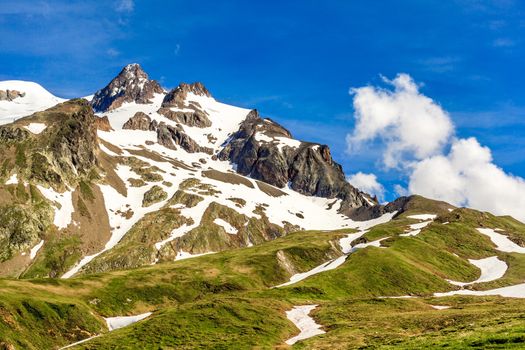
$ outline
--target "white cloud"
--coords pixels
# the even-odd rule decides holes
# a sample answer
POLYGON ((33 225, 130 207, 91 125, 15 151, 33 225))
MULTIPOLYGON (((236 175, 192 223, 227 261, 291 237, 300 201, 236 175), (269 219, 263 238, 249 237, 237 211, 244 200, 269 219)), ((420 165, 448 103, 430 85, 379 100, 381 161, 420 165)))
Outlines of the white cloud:
POLYGON ((347 181, 351 183, 355 187, 364 192, 377 196, 378 200, 382 200, 384 196, 384 187, 378 182, 375 174, 367 174, 360 172, 356 173, 347 177, 347 181))
POLYGON ((134 1, 132 0, 120 0, 117 5, 115 9, 119 12, 132 12, 134 9, 134 1))
POLYGON ((357 151, 364 143, 378 139, 382 140, 385 146, 383 157, 384 165, 388 168, 402 167, 414 160, 420 160, 440 153, 453 133, 453 126, 449 116, 444 110, 431 99, 421 94, 418 87, 408 74, 400 74, 393 80, 384 79, 385 82, 392 86, 394 90, 391 90, 369 86, 350 90, 354 95, 354 106, 356 122, 356 127, 353 133, 347 136, 348 151, 351 153, 357 151))
POLYGON ((492 162, 491 152, 489 148, 481 146, 475 138, 456 140, 452 145, 451 151, 446 156, 437 156, 426 159, 415 165, 414 170, 410 177, 409 188, 410 192, 433 198, 447 201, 454 205, 472 207, 491 212, 498 215, 510 215, 525 222, 525 183, 524 179, 507 174, 492 162))
POLYGON ((507 173, 493 162, 491 150, 481 145, 476 138, 451 139, 454 128, 448 114, 430 99, 419 92, 417 86, 408 75, 400 75, 390 83, 394 86, 394 92, 369 86, 353 90, 355 94, 354 100, 356 128, 352 134, 347 136, 350 149, 363 142, 378 138, 385 144, 384 159, 387 168, 396 165, 408 178, 408 190, 398 185, 394 189, 399 195, 418 194, 431 198, 442 200, 458 206, 465 206, 491 212, 497 215, 510 215, 525 222, 525 179, 507 173), (448 152, 443 151, 446 146, 451 146, 448 152))

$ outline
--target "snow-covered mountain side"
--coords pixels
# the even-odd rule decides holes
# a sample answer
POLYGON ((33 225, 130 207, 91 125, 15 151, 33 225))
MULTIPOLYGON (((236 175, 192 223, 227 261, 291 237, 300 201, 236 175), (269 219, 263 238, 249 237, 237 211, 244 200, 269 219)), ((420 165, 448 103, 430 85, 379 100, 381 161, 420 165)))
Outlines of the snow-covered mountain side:
POLYGON ((345 179, 341 166, 332 159, 328 146, 295 140, 289 131, 270 119, 262 118, 256 110, 245 109, 218 102, 201 83, 182 84, 167 92, 135 63, 127 66, 105 87, 95 93, 92 100, 80 99, 65 101, 53 96, 35 83, 0 82, 0 90, 6 91, 4 100, 0 101, 2 122, 9 124, 0 127, 1 160, 0 187, 0 220, 3 224, 0 233, 0 270, 3 275, 70 277, 79 273, 134 267, 258 244, 297 230, 350 228, 360 225, 356 220, 368 219, 400 209, 392 205, 382 208, 373 197, 354 189, 345 179))

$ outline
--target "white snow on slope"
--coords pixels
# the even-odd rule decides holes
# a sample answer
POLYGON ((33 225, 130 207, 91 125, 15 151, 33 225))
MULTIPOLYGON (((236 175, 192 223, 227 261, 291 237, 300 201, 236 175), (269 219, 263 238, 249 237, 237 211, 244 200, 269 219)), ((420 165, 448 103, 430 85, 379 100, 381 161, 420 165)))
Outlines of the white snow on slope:
POLYGON ((288 282, 276 286, 273 288, 278 288, 294 284, 309 277, 313 275, 332 270, 338 267, 344 263, 348 255, 343 255, 339 257, 322 264, 306 272, 292 275, 288 282))
POLYGON ((18 184, 18 181, 17 174, 13 174, 5 183, 6 185, 17 184, 18 184))
POLYGON ((149 312, 143 314, 132 316, 124 316, 105 318, 109 331, 112 331, 117 329, 122 328, 137 322, 144 319, 148 317, 153 313, 149 312))
POLYGON ((439 310, 449 309, 451 307, 449 306, 433 305, 429 305, 433 308, 439 310))
POLYGON ((209 252, 197 254, 191 254, 187 252, 181 251, 179 251, 176 256, 175 260, 182 260, 186 259, 193 258, 205 255, 213 254, 216 252, 209 252))
POLYGON ((31 123, 23 127, 28 130, 32 133, 35 134, 39 134, 44 131, 47 127, 47 125, 43 123, 31 123))
POLYGON ((485 235, 489 237, 494 244, 496 245, 496 249, 505 252, 525 253, 525 248, 520 246, 513 242, 506 236, 502 234, 495 232, 495 230, 487 228, 476 228, 480 233, 485 235))
POLYGON ((481 274, 479 278, 472 282, 460 282, 448 280, 451 284, 459 286, 464 286, 472 284, 492 281, 503 277, 508 267, 504 261, 499 260, 497 256, 477 260, 469 259, 469 262, 477 267, 481 270, 481 274))
POLYGON ((58 193, 52 188, 45 188, 41 185, 37 185, 37 187, 44 197, 51 201, 53 206, 55 207, 54 224, 56 226, 60 229, 66 228, 70 224, 72 220, 72 214, 74 210, 72 199, 72 191, 66 191, 62 193, 58 193))
POLYGON ((432 221, 433 220, 428 220, 430 221, 425 221, 418 223, 409 225, 410 231, 402 234, 399 235, 401 236, 414 236, 418 235, 421 231, 421 229, 429 225, 432 221))
POLYGON ((41 240, 39 243, 32 248, 31 247, 30 254, 30 258, 31 260, 35 258, 36 256, 36 255, 43 245, 44 244, 44 240, 41 240))
POLYGON ((385 214, 378 218, 362 222, 360 224, 363 229, 358 232, 349 234, 339 241, 343 255, 337 258, 324 263, 308 271, 292 275, 289 281, 272 288, 278 288, 294 284, 311 276, 337 268, 345 262, 349 254, 355 252, 356 250, 365 248, 371 246, 380 247, 380 242, 388 238, 383 238, 373 242, 357 244, 358 245, 352 247, 351 244, 355 239, 359 238, 367 232, 369 228, 382 223, 388 222, 397 212, 385 214))
POLYGON ((215 218, 213 222, 217 225, 223 227, 226 232, 230 234, 234 235, 238 233, 238 230, 229 223, 222 219, 218 218, 215 218))
POLYGON ((66 100, 54 96, 37 83, 25 81, 12 80, 8 81, 0 81, 0 90, 16 90, 20 92, 25 93, 25 97, 19 97, 11 101, 0 101, 0 125, 10 123, 19 118, 51 107, 57 104, 65 101, 66 100))
POLYGON ((309 313, 317 307, 317 305, 304 305, 302 306, 296 306, 291 310, 286 312, 287 318, 294 323, 294 325, 301 331, 298 335, 286 340, 286 344, 292 345, 299 341, 318 335, 326 333, 321 328, 322 326, 316 323, 314 319, 309 316, 309 313))
POLYGON ((517 298, 525 298, 525 283, 520 284, 506 287, 483 291, 477 291, 465 289, 441 293, 434 293, 434 296, 438 297, 442 297, 456 295, 464 295, 483 296, 487 296, 492 295, 497 296, 517 298))
POLYGON ((412 219, 425 220, 433 220, 438 216, 434 214, 418 214, 416 215, 411 215, 406 217, 412 219))
MULTIPOLYGON (((162 186, 170 199, 184 180, 193 178, 220 191, 213 195, 205 195, 203 200, 191 209, 179 204, 174 207, 180 210, 182 215, 193 220, 193 224, 183 226, 172 231, 169 237, 155 244, 155 248, 159 250, 170 241, 181 237, 200 224, 203 214, 212 202, 228 207, 250 218, 261 218, 259 214, 254 213, 261 205, 270 222, 282 226, 286 222, 304 229, 319 230, 330 230, 344 228, 357 228, 362 229, 379 222, 378 219, 367 222, 354 222, 338 211, 341 200, 330 199, 303 195, 288 188, 278 189, 284 194, 276 197, 261 191, 254 180, 244 177, 250 186, 230 183, 206 177, 204 171, 212 169, 225 173, 235 173, 235 164, 215 159, 211 155, 203 153, 189 153, 180 147, 175 150, 158 145, 156 131, 122 130, 123 124, 137 112, 144 112, 153 120, 175 126, 177 123, 157 113, 165 94, 155 94, 151 104, 124 103, 121 107, 106 113, 114 131, 98 131, 99 138, 122 149, 122 156, 132 156, 160 169, 163 180, 158 182, 148 182, 145 186, 137 188, 130 185, 127 180, 131 178, 140 178, 128 167, 119 165, 116 170, 118 176, 125 182, 128 192, 127 196, 120 195, 110 185, 102 185, 101 189, 104 196, 112 230, 111 238, 102 251, 85 257, 62 277, 71 277, 98 255, 114 247, 132 226, 148 213, 165 206, 166 200, 143 209, 141 203, 144 193, 154 185, 162 186), (167 160, 165 161, 135 154, 131 151, 144 149, 156 153, 167 160), (239 198, 246 201, 245 205, 239 207, 229 198, 239 198), (125 219, 121 213, 131 209, 133 213, 131 218, 125 219), (176 166, 169 161, 183 162, 186 166, 176 166), (169 181, 173 186, 166 186, 163 181, 169 181)), ((186 100, 187 107, 193 101, 199 104, 212 122, 211 127, 201 128, 182 125, 183 130, 200 145, 219 151, 221 147, 239 127, 250 110, 227 105, 205 96, 199 96, 189 93, 186 100)), ((191 252, 180 252, 176 259, 198 255, 191 252)), ((117 155, 101 144, 101 150, 111 156, 117 155)), ((190 193, 199 194, 199 189, 185 189, 190 193)), ((234 234, 234 229, 222 224, 230 234, 234 234)), ((247 245, 253 244, 248 240, 247 245)))

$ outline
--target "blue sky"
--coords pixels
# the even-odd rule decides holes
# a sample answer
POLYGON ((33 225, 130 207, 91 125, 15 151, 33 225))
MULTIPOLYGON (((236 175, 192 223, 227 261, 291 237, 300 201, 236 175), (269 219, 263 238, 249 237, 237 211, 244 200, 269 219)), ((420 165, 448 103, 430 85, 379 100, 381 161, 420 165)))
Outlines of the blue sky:
POLYGON ((374 140, 358 153, 348 154, 345 138, 354 128, 355 123, 350 88, 383 84, 381 75, 391 79, 399 73, 408 73, 420 86, 420 92, 431 98, 451 115, 458 137, 476 137, 481 144, 491 148, 495 163, 509 173, 525 178, 525 96, 523 87, 525 74, 525 2, 517 0, 474 0, 320 1, 130 1, 21 1, 3 0, 0 11, 0 80, 21 79, 39 82, 56 95, 70 97, 87 95, 102 87, 127 63, 138 61, 150 75, 167 87, 174 87, 181 81, 202 81, 217 99, 233 104, 258 109, 290 129, 297 138, 329 144, 336 160, 341 163, 347 173, 374 172, 387 189, 386 200, 394 197, 393 184, 407 185, 407 173, 393 169, 387 169, 381 164, 382 142, 374 140))

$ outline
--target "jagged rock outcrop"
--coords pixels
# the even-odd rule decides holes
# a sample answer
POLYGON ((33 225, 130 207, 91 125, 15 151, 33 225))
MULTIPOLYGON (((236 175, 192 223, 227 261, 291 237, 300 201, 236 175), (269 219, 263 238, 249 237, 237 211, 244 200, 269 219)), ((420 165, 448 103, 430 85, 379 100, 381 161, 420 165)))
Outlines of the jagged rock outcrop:
POLYGON ((97 164, 97 159, 96 154, 98 148, 96 121, 97 118, 86 100, 80 99, 75 100, 71 100, 63 104, 64 108, 67 104, 74 104, 78 111, 71 114, 65 114, 66 119, 61 123, 53 125, 53 130, 54 134, 50 143, 50 149, 52 150, 53 158, 63 173, 76 174, 88 174, 97 164))
POLYGON ((370 207, 377 204, 369 200, 361 193, 347 182, 341 166, 331 158, 329 146, 291 140, 290 132, 278 124, 270 120, 261 118, 256 110, 252 110, 236 132, 218 155, 219 159, 231 161, 237 165, 237 172, 268 183, 278 187, 289 185, 292 189, 303 194, 329 198, 338 198, 342 200, 340 211, 351 215, 352 210, 359 207, 370 207))
POLYGON ((112 131, 113 129, 111 126, 111 125, 107 116, 105 115, 106 116, 96 118, 95 121, 95 125, 98 130, 105 131, 112 131))
POLYGON ((200 82, 196 82, 191 84, 184 83, 180 83, 177 87, 168 92, 168 93, 163 100, 162 107, 170 107, 185 108, 185 100, 189 92, 190 93, 201 96, 211 97, 211 95, 204 85, 200 82))
POLYGON ((157 130, 157 122, 149 117, 149 116, 142 112, 137 112, 134 116, 129 119, 122 127, 124 129, 134 130, 153 131, 157 130))
POLYGON ((177 87, 173 89, 167 94, 163 100, 161 107, 157 112, 169 119, 185 125, 198 127, 202 128, 211 126, 211 122, 207 116, 206 112, 202 111, 201 107, 196 101, 186 101, 189 92, 200 96, 212 97, 209 92, 202 83, 197 82, 190 84, 182 83, 177 87), (174 111, 172 108, 179 109, 174 111))
POLYGON ((162 115, 169 119, 182 124, 189 126, 193 126, 201 128, 210 127, 212 123, 205 114, 205 113, 201 111, 196 109, 192 111, 174 111, 167 107, 161 107, 157 112, 162 115))
POLYGON ((138 64, 130 64, 123 68, 121 72, 105 87, 97 92, 92 99, 91 104, 96 112, 105 112, 119 107, 126 102, 134 102, 142 104, 152 103, 149 101, 157 93, 161 93, 164 91, 158 82, 149 79, 148 75, 144 71, 138 64))
POLYGON ((26 93, 15 90, 0 90, 0 101, 12 101, 17 98, 26 96, 25 95, 25 94, 26 93))
POLYGON ((188 152, 191 153, 199 152, 203 152, 208 154, 212 154, 212 149, 205 147, 200 146, 190 137, 183 131, 182 127, 178 126, 174 127, 161 122, 158 126, 157 131, 157 137, 158 143, 168 148, 176 149, 176 145, 178 145, 188 152))

